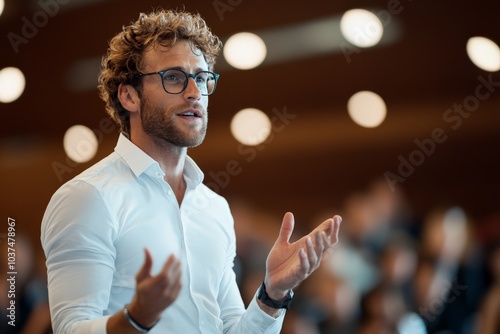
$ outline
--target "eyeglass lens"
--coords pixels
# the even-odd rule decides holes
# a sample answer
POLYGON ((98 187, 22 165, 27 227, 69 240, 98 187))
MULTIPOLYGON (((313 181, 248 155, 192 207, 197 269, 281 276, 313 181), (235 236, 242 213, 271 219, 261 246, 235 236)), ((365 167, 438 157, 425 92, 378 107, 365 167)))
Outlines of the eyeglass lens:
POLYGON ((180 70, 172 69, 164 72, 163 77, 163 84, 166 91, 173 94, 181 93, 187 86, 188 77, 193 77, 198 88, 203 95, 209 95, 215 90, 215 86, 216 80, 214 73, 207 71, 202 71, 194 75, 190 75, 180 70))

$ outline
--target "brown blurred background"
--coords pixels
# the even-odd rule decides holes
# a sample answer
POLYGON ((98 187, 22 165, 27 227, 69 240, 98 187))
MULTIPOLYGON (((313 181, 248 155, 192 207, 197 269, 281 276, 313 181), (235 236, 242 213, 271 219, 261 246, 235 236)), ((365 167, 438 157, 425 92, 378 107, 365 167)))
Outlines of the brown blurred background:
POLYGON ((15 218, 18 232, 25 234, 39 253, 39 226, 45 207, 54 191, 63 183, 111 152, 118 137, 117 129, 103 123, 107 117, 96 89, 99 60, 107 48, 107 41, 141 12, 160 6, 199 12, 214 32, 224 41, 232 34, 244 31, 259 33, 340 15, 351 8, 364 8, 380 12, 396 5, 399 11, 386 22, 394 38, 374 48, 360 49, 348 56, 337 50, 268 63, 252 70, 233 70, 221 59, 215 70, 221 74, 216 94, 210 97, 208 134, 205 143, 189 152, 205 172, 206 182, 211 184, 234 205, 236 218, 243 212, 250 212, 263 222, 268 222, 269 233, 274 233, 285 211, 294 211, 299 229, 304 230, 335 213, 345 214, 354 206, 352 196, 369 190, 375 180, 390 189, 384 177, 386 172, 397 174, 401 156, 406 159, 419 147, 414 142, 429 139, 436 128, 442 128, 446 137, 405 180, 392 195, 402 197, 417 229, 431 211, 441 207, 460 206, 467 213, 479 245, 488 245, 499 239, 500 161, 498 156, 500 113, 500 75, 479 70, 467 57, 465 46, 471 36, 485 36, 500 44, 499 1, 368 0, 364 1, 275 1, 251 0, 188 1, 76 0, 57 1, 57 12, 26 41, 14 47, 7 37, 10 32, 22 36, 23 25, 44 9, 37 0, 6 0, 5 10, 0 19, 0 67, 16 66, 26 74, 26 90, 18 101, 1 105, 0 157, 2 232, 7 230, 7 217, 15 218), (248 107, 259 108, 273 118, 278 110, 294 116, 265 143, 255 148, 243 147, 231 136, 229 124, 235 112, 248 107), (372 90, 384 98, 388 109, 387 119, 375 129, 362 128, 350 119, 346 107, 349 97, 360 90, 372 90), (62 144, 64 132, 74 124, 83 124, 95 130, 100 144, 97 155, 89 163, 77 164, 66 158, 62 144), (449 108, 471 100, 482 80, 493 82, 490 95, 457 124, 442 119, 449 108), (230 161, 238 162, 239 172, 226 178, 230 161))
MULTIPOLYGON (((480 34, 500 43, 500 29, 497 16, 500 8, 498 1, 400 1, 400 14, 392 15, 389 25, 397 25, 398 39, 388 44, 350 54, 350 62, 341 52, 311 56, 263 66, 248 71, 232 69, 221 60, 221 79, 215 95, 211 97, 209 132, 205 143, 190 152, 207 175, 225 170, 228 161, 236 160, 243 169, 219 192, 225 196, 243 198, 250 201, 254 207, 278 213, 291 209, 304 222, 319 212, 334 212, 348 193, 364 188, 371 179, 382 177, 388 171, 398 174, 399 154, 406 158, 417 148, 414 141, 428 139, 435 128, 443 128, 448 138, 400 185, 416 211, 423 212, 440 203, 462 204, 474 217, 483 218, 497 212, 500 195, 498 147, 500 140, 500 95, 496 89, 455 131, 442 119, 445 112, 474 93, 480 76, 500 82, 498 73, 489 74, 477 68, 467 57, 464 46, 469 38, 480 34), (239 110, 247 107, 259 108, 273 118, 273 108, 297 116, 254 153, 241 154, 229 128, 231 117, 239 110), (389 112, 384 123, 376 129, 362 128, 350 120, 346 109, 347 99, 359 90, 371 90, 384 97, 389 112)), ((85 61, 95 64, 105 51, 107 41, 141 12, 159 6, 199 12, 223 41, 233 34, 242 31, 257 32, 342 14, 346 10, 359 7, 386 11, 391 1, 355 1, 343 2, 305 1, 226 1, 227 9, 216 9, 215 1, 193 1, 175 2, 149 1, 77 0, 61 1, 58 11, 27 43, 19 44, 17 54, 6 36, 10 31, 22 37, 23 18, 32 22, 35 14, 43 8, 35 1, 7 0, 4 13, 0 18, 1 40, 0 67, 17 66, 25 72, 27 82, 24 94, 14 103, 0 105, 3 129, 0 133, 2 194, 1 209, 2 215, 16 217, 19 227, 35 237, 46 202, 58 186, 111 151, 117 139, 117 131, 105 133, 99 124, 106 116, 103 105, 97 94, 92 69, 97 75, 98 67, 90 67, 90 78, 71 74, 75 65, 85 61), (63 133, 73 124, 82 124, 96 130, 101 144, 93 161, 75 166, 67 162, 62 145, 63 133), (54 162, 69 167, 58 174, 54 169, 54 162), (80 76, 87 86, 77 89, 80 76)))

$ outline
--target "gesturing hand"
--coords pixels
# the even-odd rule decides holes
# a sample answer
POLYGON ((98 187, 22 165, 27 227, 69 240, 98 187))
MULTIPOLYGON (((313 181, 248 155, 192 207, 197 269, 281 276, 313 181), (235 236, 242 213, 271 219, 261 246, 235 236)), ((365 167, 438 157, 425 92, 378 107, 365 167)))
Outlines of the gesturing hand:
POLYGON ((129 308, 130 313, 136 321, 145 327, 153 326, 159 318, 164 309, 173 303, 178 296, 181 288, 181 265, 174 255, 170 255, 160 272, 154 276, 151 275, 152 263, 152 257, 149 251, 145 248, 145 260, 143 265, 136 275, 136 292, 129 308))
POLYGON ((284 217, 278 237, 268 256, 266 263, 266 275, 265 279, 266 289, 269 296, 274 299, 279 300, 285 296, 286 292, 299 284, 311 274, 320 264, 323 254, 332 246, 337 243, 340 224, 342 220, 340 216, 335 216, 325 221, 316 228, 310 233, 294 243, 290 243, 289 241, 294 229, 294 218, 292 213, 286 213, 284 217))

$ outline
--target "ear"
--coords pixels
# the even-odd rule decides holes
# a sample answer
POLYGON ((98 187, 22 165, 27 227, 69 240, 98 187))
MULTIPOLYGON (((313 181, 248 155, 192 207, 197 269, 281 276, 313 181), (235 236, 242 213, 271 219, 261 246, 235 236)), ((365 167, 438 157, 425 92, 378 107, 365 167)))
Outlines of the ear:
POLYGON ((118 88, 118 93, 117 91, 118 98, 121 104, 124 108, 130 112, 140 112, 140 99, 137 90, 133 86, 129 84, 125 84, 121 83, 118 88))

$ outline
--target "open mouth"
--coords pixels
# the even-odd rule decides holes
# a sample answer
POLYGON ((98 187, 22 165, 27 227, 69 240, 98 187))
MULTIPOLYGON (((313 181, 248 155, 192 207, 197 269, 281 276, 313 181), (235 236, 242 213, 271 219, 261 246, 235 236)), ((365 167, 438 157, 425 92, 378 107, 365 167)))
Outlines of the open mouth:
POLYGON ((188 110, 178 114, 176 115, 183 117, 187 117, 200 118, 202 113, 197 110, 188 110))

